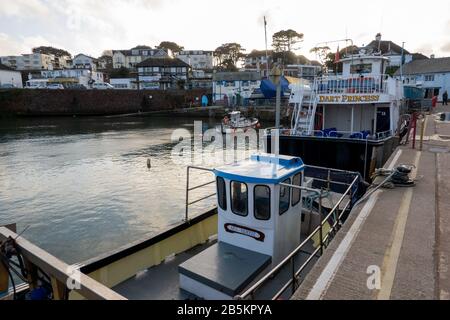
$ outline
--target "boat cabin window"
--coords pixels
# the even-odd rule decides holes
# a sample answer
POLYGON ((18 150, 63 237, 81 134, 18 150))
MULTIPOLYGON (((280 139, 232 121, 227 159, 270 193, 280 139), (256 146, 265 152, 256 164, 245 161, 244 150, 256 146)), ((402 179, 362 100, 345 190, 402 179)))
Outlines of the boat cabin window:
POLYGON ((244 217, 248 216, 248 188, 246 184, 244 183, 234 181, 232 182, 231 183, 231 198, 232 212, 237 215, 244 217))
MULTIPOLYGON (((279 212, 280 216, 287 212, 289 210, 290 204, 290 188, 285 186, 280 186, 280 195, 279 212)), ((290 178, 284 181, 283 180, 283 184, 291 184, 291 180, 290 178)))
POLYGON ((223 178, 219 177, 217 179, 217 189, 218 203, 220 208, 225 211, 227 210, 227 206, 226 189, 225 181, 223 178))
POLYGON ((269 186, 255 186, 254 191, 254 214, 256 219, 265 221, 270 220, 271 216, 271 194, 269 186))
POLYGON ((351 65, 351 73, 354 74, 365 74, 372 73, 372 64, 368 63, 370 64, 361 64, 351 65))
MULTIPOLYGON (((301 200, 301 190, 299 189, 293 188, 292 193, 292 205, 293 207, 299 204, 301 200)), ((302 175, 303 174, 299 173, 298 174, 294 176, 292 184, 300 187, 302 184, 302 175)))

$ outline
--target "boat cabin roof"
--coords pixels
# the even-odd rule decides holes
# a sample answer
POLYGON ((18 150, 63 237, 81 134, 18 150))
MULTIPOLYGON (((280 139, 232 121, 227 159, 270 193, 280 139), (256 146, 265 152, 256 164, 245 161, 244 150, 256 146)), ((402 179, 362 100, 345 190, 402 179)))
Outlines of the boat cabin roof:
POLYGON ((340 62, 355 62, 359 60, 381 60, 388 61, 390 60, 386 57, 382 56, 373 55, 357 54, 359 55, 355 55, 340 59, 340 62))
POLYGON ((248 183, 260 184, 279 184, 289 177, 294 175, 304 170, 304 164, 301 158, 287 156, 268 154, 258 154, 253 156, 249 159, 215 169, 214 172, 217 177, 221 177, 225 179, 248 183))

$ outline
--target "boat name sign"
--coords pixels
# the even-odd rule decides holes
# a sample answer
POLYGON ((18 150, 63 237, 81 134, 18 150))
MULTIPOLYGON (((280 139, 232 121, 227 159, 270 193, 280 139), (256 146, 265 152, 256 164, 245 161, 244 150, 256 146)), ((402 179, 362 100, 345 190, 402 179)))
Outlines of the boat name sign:
POLYGON ((368 103, 379 102, 380 100, 380 96, 378 95, 319 95, 319 103, 368 103))
POLYGON ((241 226, 233 224, 225 224, 225 229, 228 233, 232 233, 239 234, 250 237, 258 241, 263 242, 264 242, 265 238, 265 235, 261 232, 241 226))

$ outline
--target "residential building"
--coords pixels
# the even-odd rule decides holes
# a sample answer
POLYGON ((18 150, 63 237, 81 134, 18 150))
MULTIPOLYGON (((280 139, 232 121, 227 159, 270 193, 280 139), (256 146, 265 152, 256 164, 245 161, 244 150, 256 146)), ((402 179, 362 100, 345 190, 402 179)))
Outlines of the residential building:
POLYGON ((41 79, 47 79, 53 83, 58 83, 70 85, 71 84, 79 84, 83 85, 88 88, 94 83, 104 83, 104 76, 102 72, 92 71, 88 69, 66 69, 64 70, 53 70, 41 71, 41 79))
POLYGON ((190 77, 189 84, 189 88, 192 89, 197 89, 199 88, 212 90, 213 86, 213 72, 210 70, 192 70, 190 77))
POLYGON ((2 64, 0 64, 0 88, 8 86, 12 86, 16 88, 23 88, 22 77, 21 73, 18 71, 13 70, 13 69, 2 64))
POLYGON ((177 58, 157 58, 153 57, 145 60, 137 65, 139 89, 158 89, 163 90, 181 88, 187 87, 189 78, 190 67, 188 64, 177 58))
POLYGON ((136 78, 112 78, 110 79, 110 83, 115 89, 122 90, 137 90, 138 88, 138 84, 136 78))
POLYGON ((194 50, 185 50, 180 52, 177 56, 177 58, 190 65, 193 70, 212 70, 215 64, 214 51, 194 50))
POLYGON ((273 50, 264 51, 266 50, 254 50, 245 57, 244 66, 244 71, 260 72, 263 78, 267 78, 269 75, 267 71, 271 72, 270 71, 272 67, 273 55, 273 50))
POLYGON ((403 80, 404 85, 410 85, 419 87, 424 89, 426 98, 431 98, 434 96, 438 96, 439 101, 442 101, 442 96, 445 91, 450 92, 450 57, 446 57, 442 58, 433 58, 429 59, 415 60, 403 66, 403 77, 401 76, 401 72, 399 69, 395 74, 395 78, 403 80))
POLYGON ((72 68, 75 69, 85 69, 93 71, 96 71, 98 66, 98 61, 97 59, 87 55, 83 54, 78 54, 73 58, 72 63, 72 68))
POLYGON ((43 54, 39 53, 33 53, 29 54, 25 54, 18 56, 6 56, 0 57, 0 63, 16 70, 49 70, 54 69, 55 61, 55 57, 52 55, 43 54))
POLYGON ((422 54, 418 53, 411 53, 407 50, 401 46, 391 41, 382 40, 382 36, 380 33, 376 35, 376 39, 363 48, 362 49, 375 54, 381 54, 389 59, 388 66, 393 67, 399 67, 403 64, 407 64, 415 60, 429 59, 422 54))
POLYGON ((228 101, 228 103, 232 103, 233 100, 237 101, 239 98, 248 99, 250 98, 254 90, 260 88, 262 78, 260 72, 218 72, 213 75, 213 101, 217 103, 218 102, 228 101))
POLYGON ((170 58, 174 56, 170 50, 160 49, 152 49, 151 47, 143 46, 139 46, 128 50, 113 50, 113 68, 118 69, 124 67, 130 69, 135 69, 138 64, 149 58, 170 58))
POLYGON ((55 57, 54 62, 54 69, 70 69, 72 66, 73 61, 71 56, 62 56, 58 57, 55 57))
POLYGON ((313 81, 316 76, 322 71, 322 66, 320 65, 304 65, 301 64, 297 65, 287 65, 284 71, 284 75, 290 77, 301 78, 307 80, 313 81))

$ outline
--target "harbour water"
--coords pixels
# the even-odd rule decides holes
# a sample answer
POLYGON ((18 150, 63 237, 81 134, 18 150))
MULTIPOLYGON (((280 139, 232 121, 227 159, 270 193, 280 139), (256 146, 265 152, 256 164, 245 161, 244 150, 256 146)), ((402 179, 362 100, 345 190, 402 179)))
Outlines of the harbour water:
MULTIPOLYGON (((132 242, 155 235, 184 219, 186 178, 186 165, 174 163, 171 158, 173 148, 176 144, 171 140, 174 129, 186 129, 192 132, 194 128, 194 120, 177 118, 61 118, 0 120, 0 224, 17 223, 19 232, 27 227, 24 237, 68 263, 80 262, 117 249, 132 242), (151 169, 147 167, 147 159, 151 159, 151 169)), ((192 208, 191 215, 200 214, 215 204, 213 198, 192 208)), ((214 178, 208 173, 195 173, 195 183, 209 182, 214 178)), ((214 120, 203 120, 203 129, 214 128, 216 124, 214 120)), ((194 199, 212 190, 203 190, 201 194, 193 194, 194 199)))

